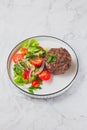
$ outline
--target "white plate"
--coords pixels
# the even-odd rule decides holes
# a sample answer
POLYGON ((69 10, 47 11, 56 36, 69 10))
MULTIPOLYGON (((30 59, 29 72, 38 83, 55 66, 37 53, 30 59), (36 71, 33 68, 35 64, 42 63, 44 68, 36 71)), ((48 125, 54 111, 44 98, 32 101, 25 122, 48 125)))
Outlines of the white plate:
MULTIPOLYGON (((72 84, 76 77, 78 72, 78 66, 79 68, 78 60, 77 56, 73 48, 68 44, 62 40, 61 39, 50 36, 37 36, 28 38, 29 39, 34 38, 39 42, 42 47, 47 48, 57 48, 62 47, 67 49, 71 55, 72 59, 72 64, 70 68, 65 74, 57 75, 53 75, 53 77, 51 81, 46 82, 45 81, 41 87, 43 88, 40 90, 35 91, 35 94, 32 94, 28 92, 25 88, 27 86, 23 87, 18 86, 15 84, 13 84, 23 92, 28 95, 35 98, 48 98, 56 96, 61 94, 67 90, 72 84)), ((17 52, 21 45, 23 41, 17 45, 11 52, 8 58, 7 64, 7 68, 9 76, 12 82, 15 83, 12 80, 13 75, 12 74, 12 58, 13 54, 17 52)))

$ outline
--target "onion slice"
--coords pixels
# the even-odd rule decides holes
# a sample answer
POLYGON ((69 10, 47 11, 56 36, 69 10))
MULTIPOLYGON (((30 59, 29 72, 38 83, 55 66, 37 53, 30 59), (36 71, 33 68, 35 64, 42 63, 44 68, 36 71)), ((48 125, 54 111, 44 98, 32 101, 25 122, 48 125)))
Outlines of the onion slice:
POLYGON ((36 75, 42 72, 44 68, 45 63, 43 62, 41 66, 38 71, 38 72, 35 73, 36 75))

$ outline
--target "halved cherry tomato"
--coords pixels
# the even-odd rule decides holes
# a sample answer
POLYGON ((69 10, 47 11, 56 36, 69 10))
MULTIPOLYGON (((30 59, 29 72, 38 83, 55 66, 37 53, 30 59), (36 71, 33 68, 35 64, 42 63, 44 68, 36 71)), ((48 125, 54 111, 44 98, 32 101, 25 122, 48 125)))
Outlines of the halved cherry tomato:
POLYGON ((49 71, 45 70, 43 70, 39 75, 38 73, 38 77, 42 80, 49 80, 51 77, 51 75, 49 71))
POLYGON ((41 66, 42 62, 43 62, 43 58, 41 57, 37 57, 39 56, 35 57, 35 59, 30 59, 31 64, 32 64, 37 67, 40 66, 41 66))
POLYGON ((23 74, 23 78, 26 80, 30 79, 29 78, 29 75, 30 71, 29 70, 25 70, 23 74))
POLYGON ((23 56, 25 55, 16 53, 15 55, 14 53, 13 59, 14 63, 17 63, 25 57, 23 56))
POLYGON ((38 80, 34 80, 32 83, 32 86, 35 87, 35 88, 40 86, 40 82, 38 80))
POLYGON ((21 48, 20 50, 21 54, 27 55, 26 54, 28 51, 28 49, 26 48, 21 48))

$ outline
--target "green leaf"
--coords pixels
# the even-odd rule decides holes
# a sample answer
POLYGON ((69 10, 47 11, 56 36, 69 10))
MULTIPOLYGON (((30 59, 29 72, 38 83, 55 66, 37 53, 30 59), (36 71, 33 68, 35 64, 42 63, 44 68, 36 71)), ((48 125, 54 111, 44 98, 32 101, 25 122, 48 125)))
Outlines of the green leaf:
POLYGON ((53 62, 55 62, 57 59, 55 55, 54 54, 50 54, 48 60, 47 61, 48 63, 53 62))
POLYGON ((43 88, 39 87, 36 88, 32 86, 31 86, 28 88, 27 89, 30 93, 34 94, 34 91, 37 90, 39 90, 43 88))
POLYGON ((25 40, 25 42, 24 40, 22 44, 23 44, 22 48, 23 47, 27 48, 29 43, 29 40, 25 40))
POLYGON ((39 43, 34 39, 30 39, 29 42, 29 46, 31 47, 35 47, 39 45, 39 43))
POLYGON ((13 68, 15 74, 18 75, 22 75, 22 71, 23 72, 19 65, 17 64, 15 64, 13 68))
POLYGON ((48 48, 45 48, 45 49, 46 54, 49 50, 48 48))
POLYGON ((31 52, 27 52, 26 56, 24 57, 28 58, 33 56, 33 53, 31 52))
POLYGON ((42 86, 43 82, 39 77, 36 78, 40 83, 42 86))
POLYGON ((36 76, 32 75, 29 80, 29 83, 33 82, 36 78, 36 76))
POLYGON ((29 48, 29 52, 34 53, 36 53, 40 51, 41 49, 36 46, 30 46, 29 48))
POLYGON ((22 61, 20 63, 23 68, 25 69, 26 67, 25 63, 22 61))
POLYGON ((34 94, 34 91, 31 89, 27 90, 32 94, 34 94))
POLYGON ((18 85, 23 86, 24 85, 24 81, 22 77, 18 75, 18 77, 17 75, 14 79, 14 82, 18 85))

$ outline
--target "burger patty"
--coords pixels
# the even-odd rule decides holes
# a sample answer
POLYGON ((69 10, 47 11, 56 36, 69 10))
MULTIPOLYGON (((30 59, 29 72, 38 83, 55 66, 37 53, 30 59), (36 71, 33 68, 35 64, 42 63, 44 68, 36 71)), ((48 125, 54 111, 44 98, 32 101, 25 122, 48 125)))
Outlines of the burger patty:
POLYGON ((68 51, 64 48, 51 48, 48 52, 45 58, 45 66, 47 70, 50 70, 48 71, 54 74, 62 74, 66 72, 70 67, 71 65, 71 60, 72 62, 71 57, 71 56, 68 51))

